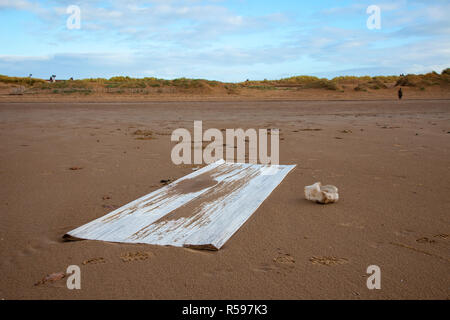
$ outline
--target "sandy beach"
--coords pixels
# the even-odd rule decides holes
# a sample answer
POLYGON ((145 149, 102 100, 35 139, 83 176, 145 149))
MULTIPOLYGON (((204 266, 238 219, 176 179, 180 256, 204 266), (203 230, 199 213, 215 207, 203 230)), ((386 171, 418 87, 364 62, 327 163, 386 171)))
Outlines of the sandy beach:
POLYGON ((450 100, 391 100, 305 101, 295 100, 171 101, 84 102, 70 103, 69 99, 50 102, 25 102, 0 100, 0 195, 0 299, 450 299, 450 233, 450 100), (193 129, 193 120, 203 120, 203 128, 280 128, 280 164, 297 164, 295 168, 228 242, 217 252, 182 248, 112 243, 96 241, 63 241, 62 236, 67 232, 163 186, 162 180, 174 180, 189 174, 196 165, 174 165, 170 159, 172 131, 177 128, 193 129), (317 181, 338 186, 341 198, 336 204, 320 205, 304 200, 303 187, 317 181), (65 271, 68 265, 79 265, 81 270, 81 290, 67 290, 65 279, 38 284, 45 275, 65 271), (366 268, 377 264, 381 270, 381 290, 368 290, 366 268), (136 135, 137 130, 152 132, 148 136, 136 135))

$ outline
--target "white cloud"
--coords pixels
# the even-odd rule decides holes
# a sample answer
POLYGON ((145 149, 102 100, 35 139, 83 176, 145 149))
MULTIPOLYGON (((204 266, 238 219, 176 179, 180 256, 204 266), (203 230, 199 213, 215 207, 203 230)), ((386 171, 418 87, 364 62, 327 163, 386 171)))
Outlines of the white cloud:
POLYGON ((166 77, 185 76, 215 78, 222 80, 240 80, 244 77, 252 78, 247 72, 269 78, 282 74, 299 74, 314 71, 319 74, 331 73, 337 70, 351 70, 359 72, 389 72, 402 73, 418 70, 425 72, 430 68, 443 68, 450 65, 450 20, 445 16, 450 10, 450 3, 438 0, 432 2, 417 0, 403 0, 379 3, 382 9, 382 30, 374 32, 367 29, 365 24, 367 3, 352 1, 349 6, 325 9, 310 17, 309 21, 299 22, 288 13, 279 12, 249 15, 227 6, 226 2, 193 0, 107 1, 76 0, 82 11, 82 30, 70 32, 63 27, 55 27, 57 21, 64 27, 67 7, 73 0, 50 0, 51 7, 24 0, 0 0, 0 9, 26 10, 33 13, 42 20, 41 29, 32 29, 34 36, 51 43, 49 55, 25 56, 18 55, 0 56, 0 67, 12 74, 17 72, 38 74, 35 70, 41 70, 45 74, 54 68, 59 68, 59 73, 81 77, 111 76, 117 74, 166 77), (13 65, 17 60, 23 67, 13 65))
POLYGON ((0 60, 6 62, 10 63, 27 62, 46 61, 52 59, 51 55, 36 56, 32 56, 12 55, 0 55, 0 60))

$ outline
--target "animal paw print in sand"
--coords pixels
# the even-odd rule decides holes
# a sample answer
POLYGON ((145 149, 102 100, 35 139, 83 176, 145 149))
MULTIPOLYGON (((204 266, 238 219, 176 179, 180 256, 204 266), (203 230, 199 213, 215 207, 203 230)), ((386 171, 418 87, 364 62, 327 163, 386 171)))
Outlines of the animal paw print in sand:
POLYGON ((348 259, 344 258, 339 258, 331 256, 327 257, 318 257, 314 256, 309 259, 311 263, 315 264, 319 264, 328 266, 332 266, 340 264, 344 264, 348 262, 348 259))
POLYGON ((148 259, 149 258, 153 256, 153 253, 149 252, 128 252, 126 253, 121 255, 120 257, 123 262, 139 261, 148 259))

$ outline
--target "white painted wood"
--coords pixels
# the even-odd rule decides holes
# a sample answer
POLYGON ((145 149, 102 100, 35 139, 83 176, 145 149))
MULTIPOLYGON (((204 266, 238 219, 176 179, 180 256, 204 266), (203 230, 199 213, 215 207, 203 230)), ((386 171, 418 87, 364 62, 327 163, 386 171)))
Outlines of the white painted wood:
POLYGON ((115 210, 106 215, 79 227, 67 233, 64 237, 70 239, 86 239, 130 243, 142 243, 162 245, 180 246, 218 250, 245 222, 296 165, 287 165, 271 166, 240 163, 231 163, 220 160, 192 173, 168 185, 138 199, 115 210))

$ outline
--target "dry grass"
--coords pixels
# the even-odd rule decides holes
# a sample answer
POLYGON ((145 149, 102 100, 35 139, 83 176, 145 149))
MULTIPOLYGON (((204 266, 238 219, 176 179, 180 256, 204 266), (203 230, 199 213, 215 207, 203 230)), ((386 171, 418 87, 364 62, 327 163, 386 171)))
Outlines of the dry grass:
POLYGON ((377 90, 401 86, 416 87, 421 90, 431 86, 450 86, 450 68, 446 68, 441 74, 434 72, 419 75, 411 74, 404 76, 378 76, 374 77, 366 76, 359 77, 353 76, 342 76, 329 79, 310 76, 297 76, 275 80, 246 81, 239 83, 227 83, 202 79, 177 78, 172 80, 168 80, 151 77, 139 78, 133 78, 126 76, 118 76, 107 79, 101 78, 95 78, 75 80, 62 80, 51 83, 42 79, 23 77, 11 77, 0 75, 0 82, 11 87, 10 94, 37 94, 41 93, 58 94, 89 94, 93 93, 122 94, 171 94, 175 93, 190 94, 220 94, 237 95, 248 90, 294 90, 313 89, 338 90, 342 92, 348 89, 356 91, 366 91, 377 90))

